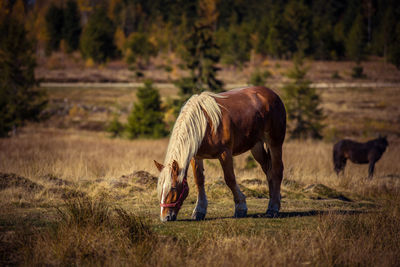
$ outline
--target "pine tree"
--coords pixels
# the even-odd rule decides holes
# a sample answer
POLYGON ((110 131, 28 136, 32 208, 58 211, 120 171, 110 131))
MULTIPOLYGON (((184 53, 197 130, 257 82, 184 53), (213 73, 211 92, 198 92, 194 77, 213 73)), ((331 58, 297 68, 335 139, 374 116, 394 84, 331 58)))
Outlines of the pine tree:
POLYGON ((288 125, 290 135, 291 133, 291 138, 315 138, 319 139, 322 138, 321 131, 323 127, 321 121, 324 119, 323 110, 319 107, 320 103, 320 98, 314 87, 310 87, 310 81, 306 77, 307 70, 303 66, 302 59, 295 58, 293 68, 287 75, 292 81, 283 87, 284 94, 285 106, 287 111, 289 124, 288 125))
POLYGON ((400 22, 398 22, 395 26, 395 33, 392 41, 388 48, 388 57, 389 61, 397 67, 397 69, 400 69, 400 22))
POLYGON ((66 7, 64 11, 63 38, 66 42, 67 48, 67 52, 71 52, 76 50, 79 46, 79 42, 81 31, 80 19, 80 15, 76 1, 72 0, 67 0, 66 7))
POLYGON ((135 105, 128 119, 127 131, 130 138, 146 137, 159 138, 165 136, 167 134, 163 120, 163 114, 161 108, 161 103, 160 96, 158 90, 154 88, 151 81, 147 80, 145 83, 144 87, 139 87, 136 95, 138 100, 138 101, 135 105))
POLYGON ((100 63, 104 62, 115 55, 116 48, 114 44, 114 40, 115 28, 113 23, 107 16, 106 12, 104 8, 99 8, 91 15, 88 22, 83 31, 80 41, 80 46, 81 52, 84 58, 92 58, 95 62, 100 63))
POLYGON ((292 54, 299 53, 305 55, 309 49, 311 44, 311 13, 308 7, 304 3, 303 1, 293 0, 286 5, 283 15, 284 19, 285 39, 289 50, 292 54))
POLYGON ((226 30, 222 28, 217 32, 218 42, 219 46, 224 48, 222 55, 222 61, 227 64, 241 67, 245 62, 249 61, 250 57, 251 45, 251 31, 249 25, 243 22, 240 26, 234 25, 231 26, 226 30))
POLYGON ((215 65, 220 61, 220 51, 214 40, 213 32, 211 26, 207 25, 208 26, 194 26, 192 30, 185 41, 185 46, 186 50, 183 59, 186 63, 186 67, 190 72, 190 76, 183 78, 176 83, 180 90, 180 94, 183 100, 188 99, 192 94, 199 93, 206 90, 217 92, 223 91, 223 82, 216 78, 216 73, 221 69, 215 65))
POLYGON ((353 60, 358 64, 364 59, 365 53, 365 27, 362 15, 358 14, 354 21, 352 26, 349 32, 346 42, 346 53, 349 58, 353 60))
POLYGON ((8 15, 1 14, 0 19, 0 50, 0 137, 4 137, 8 136, 9 132, 24 124, 24 122, 31 120, 37 120, 46 103, 46 99, 43 91, 35 89, 36 81, 34 75, 34 69, 36 65, 32 41, 27 39, 27 33, 22 22, 21 22, 8 15))
POLYGON ((157 55, 157 49, 155 45, 149 41, 148 36, 143 33, 137 32, 130 35, 125 43, 125 48, 126 60, 128 64, 136 64, 140 67, 144 65, 144 64, 148 64, 150 57, 157 55))

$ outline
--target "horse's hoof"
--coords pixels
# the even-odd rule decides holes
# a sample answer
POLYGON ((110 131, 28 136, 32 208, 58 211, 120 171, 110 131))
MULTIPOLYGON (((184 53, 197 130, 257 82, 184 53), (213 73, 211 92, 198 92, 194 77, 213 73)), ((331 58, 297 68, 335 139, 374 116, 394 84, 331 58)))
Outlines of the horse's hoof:
POLYGON ((279 216, 279 212, 278 211, 268 210, 267 209, 266 216, 268 218, 277 218, 279 216))
POLYGON ((238 210, 236 211, 235 212, 234 217, 237 218, 243 218, 247 216, 247 210, 238 210))
POLYGON ((194 212, 192 215, 192 219, 193 219, 197 221, 204 220, 206 215, 205 213, 198 212, 194 212))

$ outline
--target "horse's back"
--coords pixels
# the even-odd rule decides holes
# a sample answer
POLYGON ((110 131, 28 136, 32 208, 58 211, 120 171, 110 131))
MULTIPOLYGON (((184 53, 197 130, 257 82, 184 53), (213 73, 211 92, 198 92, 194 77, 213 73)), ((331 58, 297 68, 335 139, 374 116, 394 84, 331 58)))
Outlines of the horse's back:
POLYGON ((222 114, 222 120, 221 135, 225 143, 230 143, 234 154, 239 154, 250 149, 256 143, 266 139, 266 132, 272 144, 281 145, 285 137, 286 127, 286 112, 283 103, 277 94, 268 88, 262 87, 249 87, 247 88, 233 90, 219 94, 222 97, 218 97, 214 100, 220 105, 222 114))

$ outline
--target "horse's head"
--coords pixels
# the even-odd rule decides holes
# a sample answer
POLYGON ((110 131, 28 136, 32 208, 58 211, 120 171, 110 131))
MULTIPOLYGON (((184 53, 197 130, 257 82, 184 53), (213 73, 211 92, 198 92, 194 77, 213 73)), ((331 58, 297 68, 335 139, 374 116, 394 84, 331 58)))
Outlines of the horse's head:
POLYGON ((160 205, 161 209, 160 216, 161 221, 172 221, 176 220, 179 211, 184 201, 188 195, 189 189, 186 176, 180 181, 179 177, 181 173, 182 169, 180 169, 178 163, 174 160, 170 166, 164 166, 158 162, 154 161, 157 168, 160 172, 158 183, 158 192, 160 200, 160 205))

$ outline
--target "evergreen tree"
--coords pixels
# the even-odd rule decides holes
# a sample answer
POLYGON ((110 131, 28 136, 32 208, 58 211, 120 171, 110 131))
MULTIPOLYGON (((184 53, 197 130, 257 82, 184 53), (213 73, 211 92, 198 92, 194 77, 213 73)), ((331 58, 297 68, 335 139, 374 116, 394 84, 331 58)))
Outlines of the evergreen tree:
POLYGON ((251 44, 250 39, 251 41, 251 33, 249 25, 243 22, 240 26, 234 25, 230 26, 228 30, 222 28, 217 32, 218 42, 219 47, 224 47, 222 55, 222 61, 229 65, 237 66, 241 66, 250 59, 251 44))
POLYGON ((79 42, 81 31, 80 19, 80 15, 76 1, 72 0, 68 0, 64 12, 63 37, 66 43, 67 47, 67 52, 71 52, 76 50, 79 46, 79 42))
POLYGON ((272 56, 282 58, 286 54, 289 49, 287 45, 286 39, 286 34, 285 30, 283 26, 284 24, 283 22, 281 6, 276 3, 271 10, 269 16, 270 16, 268 36, 266 40, 266 44, 268 53, 272 56))
POLYGON ((46 49, 47 53, 51 53, 51 52, 59 49, 60 43, 63 37, 64 15, 63 9, 57 6, 53 3, 52 3, 48 9, 45 16, 47 35, 48 33, 48 41, 46 45, 46 49))
POLYGON ((125 43, 125 48, 126 60, 128 64, 133 64, 135 63, 140 66, 149 62, 150 57, 157 55, 157 49, 155 45, 149 41, 149 39, 147 35, 143 33, 137 32, 130 35, 125 43))
POLYGON ((293 0, 286 5, 283 15, 284 19, 284 24, 286 39, 285 39, 288 49, 292 55, 295 53, 299 53, 305 56, 310 48, 311 40, 311 14, 310 10, 307 5, 305 5, 303 1, 293 0))
POLYGON ((362 15, 358 14, 354 21, 352 26, 349 32, 346 42, 346 52, 348 57, 353 60, 357 63, 361 62, 365 55, 365 27, 362 15))
POLYGON ((388 57, 389 61, 395 65, 399 70, 400 68, 400 22, 398 22, 395 27, 395 34, 393 37, 393 39, 388 49, 388 57))
POLYGON ((190 76, 183 78, 175 84, 180 88, 180 92, 183 102, 193 94, 199 93, 205 90, 216 92, 220 92, 223 91, 223 82, 216 78, 216 73, 221 69, 215 65, 220 61, 220 51, 214 40, 213 32, 211 26, 194 26, 188 37, 185 39, 185 53, 182 59, 186 62, 186 66, 190 72, 190 76))
POLYGON ((293 70, 292 68, 287 75, 293 81, 283 86, 285 105, 287 111, 289 124, 288 125, 290 135, 291 133, 291 138, 315 138, 319 139, 322 138, 321 131, 323 127, 321 122, 324 118, 322 109, 319 107, 320 103, 320 98, 315 89, 315 88, 310 87, 310 81, 305 78, 307 70, 302 65, 302 59, 295 58, 293 70))
POLYGON ((157 89, 153 87, 152 82, 148 80, 143 87, 138 88, 137 94, 136 94, 138 101, 134 106, 133 110, 128 118, 127 130, 130 138, 147 137, 159 138, 165 136, 167 134, 163 120, 163 114, 161 108, 161 102, 159 93, 157 89))
POLYGON ((115 113, 112 119, 108 124, 105 130, 111 134, 111 138, 122 137, 123 133, 125 129, 124 125, 119 121, 117 113, 116 115, 115 113))
POLYGON ((95 62, 100 63, 104 62, 115 55, 116 48, 114 44, 114 40, 115 28, 112 21, 108 18, 106 12, 104 8, 99 8, 91 15, 88 22, 83 31, 80 41, 80 46, 81 52, 84 58, 92 58, 95 62))
POLYGON ((33 45, 31 41, 27 39, 27 33, 22 23, 8 15, 0 16, 0 50, 0 137, 4 137, 8 136, 9 132, 24 124, 25 121, 32 120, 37 120, 41 111, 44 107, 46 103, 43 91, 35 89, 36 81, 34 75, 35 62, 33 45))

